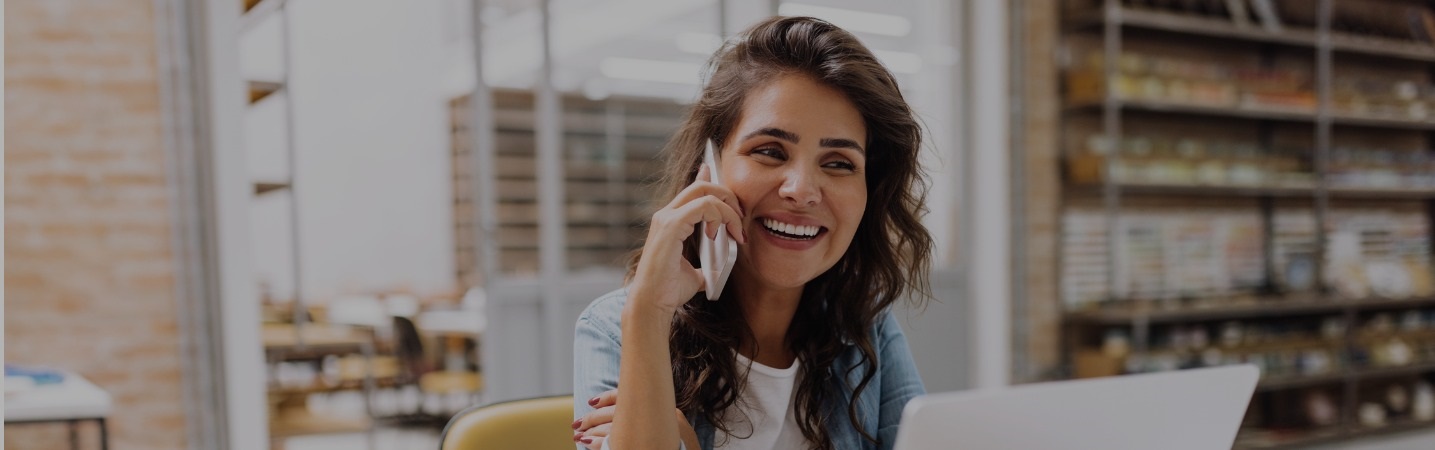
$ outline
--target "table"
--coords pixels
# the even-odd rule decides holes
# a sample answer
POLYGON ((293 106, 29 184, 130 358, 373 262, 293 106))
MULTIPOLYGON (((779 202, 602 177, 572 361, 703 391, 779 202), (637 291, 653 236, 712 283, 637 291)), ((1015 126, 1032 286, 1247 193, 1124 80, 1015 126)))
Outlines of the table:
POLYGON ((108 449, 107 417, 112 410, 112 399, 109 393, 76 374, 62 371, 63 381, 59 383, 40 385, 5 395, 5 425, 35 423, 64 422, 69 424, 72 449, 78 449, 78 423, 94 420, 99 424, 101 448, 108 449))

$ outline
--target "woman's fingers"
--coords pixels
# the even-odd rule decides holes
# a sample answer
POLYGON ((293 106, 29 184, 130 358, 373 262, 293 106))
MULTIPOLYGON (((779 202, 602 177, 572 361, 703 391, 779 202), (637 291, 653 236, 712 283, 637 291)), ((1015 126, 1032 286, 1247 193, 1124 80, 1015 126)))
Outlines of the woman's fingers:
POLYGON ((612 389, 599 394, 588 401, 589 405, 595 408, 602 408, 616 404, 618 389, 612 389))
POLYGON ((611 431, 612 426, 611 422, 606 424, 598 425, 583 432, 583 435, 587 437, 607 437, 611 431))
POLYGON ((590 450, 601 450, 604 441, 607 437, 586 437, 579 440, 579 442, 583 443, 584 447, 590 450))
POLYGON ((746 238, 742 228, 742 223, 740 215, 726 203, 713 196, 706 196, 690 202, 677 209, 678 221, 689 226, 695 226, 700 223, 706 223, 710 225, 708 228, 709 238, 716 238, 716 229, 718 224, 725 224, 731 236, 740 243, 746 243, 746 238))
POLYGON ((584 415, 580 420, 581 422, 575 430, 580 432, 589 430, 594 427, 610 423, 612 422, 616 407, 616 405, 612 405, 597 409, 584 415))
POLYGON ((741 215, 743 210, 734 193, 726 187, 712 183, 707 175, 708 167, 703 165, 698 177, 695 181, 676 195, 665 208, 675 209, 698 198, 709 195, 717 197, 727 204, 741 215))

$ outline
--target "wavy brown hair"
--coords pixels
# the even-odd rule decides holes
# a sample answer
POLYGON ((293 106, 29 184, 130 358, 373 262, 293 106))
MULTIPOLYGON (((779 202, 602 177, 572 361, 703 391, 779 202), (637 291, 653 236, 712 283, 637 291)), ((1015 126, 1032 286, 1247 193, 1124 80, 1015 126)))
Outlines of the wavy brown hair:
MULTIPOLYGON (((823 450, 834 448, 826 426, 841 411, 831 407, 846 401, 845 417, 869 442, 877 439, 860 425, 855 400, 877 373, 877 358, 870 332, 880 314, 901 297, 920 303, 931 297, 927 275, 933 239, 918 219, 925 211, 926 180, 917 162, 922 131, 890 72, 853 35, 825 21, 808 17, 775 17, 757 24, 723 46, 709 61, 710 76, 701 95, 663 151, 665 166, 658 192, 663 206, 696 179, 707 138, 720 148, 738 122, 746 94, 784 75, 802 75, 842 92, 862 115, 867 132, 867 205, 849 249, 832 268, 807 283, 785 341, 800 360, 795 408, 797 423, 807 440, 823 450), (861 352, 861 380, 851 386, 848 373, 834 373, 834 363, 851 345, 861 352)), ((677 312, 669 334, 677 407, 690 417, 701 417, 729 435, 734 426, 723 421, 723 412, 737 402, 748 378, 731 354, 745 340, 754 340, 731 289, 726 289, 720 302, 689 301, 677 312)), ((685 256, 697 267, 698 232, 685 242, 685 256)), ((640 249, 630 258, 629 273, 636 269, 640 249)))

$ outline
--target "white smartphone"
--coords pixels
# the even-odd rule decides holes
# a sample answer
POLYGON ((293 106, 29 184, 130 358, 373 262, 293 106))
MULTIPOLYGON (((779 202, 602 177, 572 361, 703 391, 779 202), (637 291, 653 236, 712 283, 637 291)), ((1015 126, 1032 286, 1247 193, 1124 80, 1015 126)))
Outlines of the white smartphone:
MULTIPOLYGON (((705 293, 708 300, 717 300, 720 296, 731 273, 737 257, 737 245, 727 233, 724 224, 718 224, 716 232, 716 239, 707 239, 708 223, 703 223, 702 228, 703 236, 700 241, 700 256, 701 270, 706 286, 705 293)), ((708 166, 711 182, 722 185, 721 177, 719 172, 713 141, 707 139, 704 158, 704 164, 708 166)))

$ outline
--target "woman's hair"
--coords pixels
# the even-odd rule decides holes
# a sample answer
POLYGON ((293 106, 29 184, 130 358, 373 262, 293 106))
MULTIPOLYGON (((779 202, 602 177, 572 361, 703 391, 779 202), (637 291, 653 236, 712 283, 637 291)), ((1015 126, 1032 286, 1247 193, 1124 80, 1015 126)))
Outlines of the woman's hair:
MULTIPOLYGON (((844 415, 867 440, 876 441, 859 423, 855 400, 876 374, 876 353, 870 332, 881 312, 904 296, 919 304, 931 296, 927 276, 933 239, 918 219, 924 212, 926 182, 918 163, 921 129, 892 76, 853 35, 825 21, 808 17, 776 17, 760 22, 726 44, 709 60, 710 77, 701 95, 663 151, 665 170, 658 186, 662 206, 697 178, 706 139, 721 148, 737 123, 747 94, 785 75, 803 76, 842 92, 861 114, 867 131, 867 205, 850 247, 833 267, 807 284, 786 340, 801 361, 796 387, 795 416, 804 436, 819 449, 834 448, 826 424, 844 415), (853 344, 867 364, 855 387, 846 373, 834 373, 834 362, 853 344), (845 412, 832 407, 842 397, 850 396, 845 412)), ((732 295, 735 289, 726 289, 720 302, 690 301, 678 310, 671 328, 670 340, 677 407, 690 417, 701 416, 719 429, 732 434, 733 426, 723 420, 723 412, 736 403, 748 374, 738 366, 732 352, 753 335, 732 295)), ((685 242, 685 256, 697 267, 698 232, 685 242)), ((640 249, 630 259, 629 273, 636 269, 640 249)))

